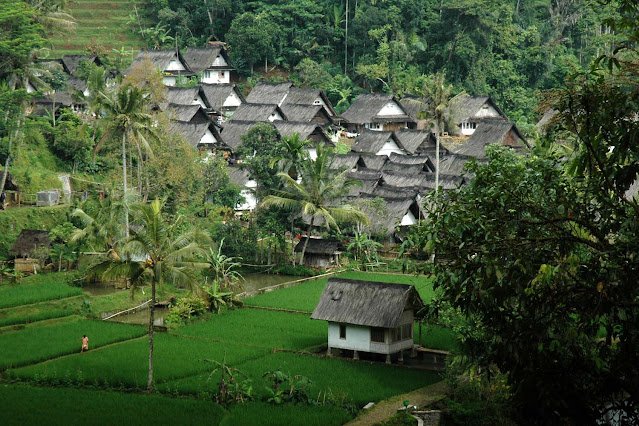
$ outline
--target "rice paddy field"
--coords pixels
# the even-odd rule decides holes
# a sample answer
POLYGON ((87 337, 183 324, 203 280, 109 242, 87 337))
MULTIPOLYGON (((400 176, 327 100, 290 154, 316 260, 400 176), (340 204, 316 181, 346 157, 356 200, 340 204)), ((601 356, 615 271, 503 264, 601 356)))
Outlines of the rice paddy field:
MULTIPOLYGON (((246 299, 246 308, 209 316, 202 320, 155 335, 154 372, 157 392, 152 395, 142 395, 147 380, 148 346, 146 327, 66 316, 75 307, 56 300, 34 305, 21 314, 54 318, 21 326, 17 315, 0 318, 14 325, 0 330, 0 424, 28 424, 32 423, 67 424, 69 418, 94 424, 112 424, 124 418, 146 425, 148 417, 129 413, 138 404, 154 419, 153 424, 163 423, 228 425, 261 424, 267 419, 269 424, 339 425, 353 417, 349 407, 360 407, 440 381, 439 373, 374 362, 325 357, 321 349, 327 342, 327 323, 311 320, 310 315, 328 279, 320 278, 246 299), (313 400, 332 403, 312 405, 272 405, 264 402, 268 394, 265 373, 276 369, 292 376, 301 375, 310 379, 309 395, 313 400), (237 370, 238 377, 251 379, 255 401, 223 408, 211 401, 221 377, 220 362, 237 370), (88 418, 80 408, 66 402, 75 398, 82 401, 81 406, 93 411, 100 419, 88 418), (80 339, 84 333, 90 337, 90 351, 80 354, 80 339), (2 417, 8 413, 13 414, 7 423, 2 417), (122 398, 131 398, 126 404, 122 398)), ((339 277, 415 285, 424 299, 429 300, 433 295, 431 281, 425 277, 348 272, 339 277)), ((426 326, 421 337, 424 345, 439 349, 454 348, 454 337, 449 330, 426 326)), ((118 300, 112 294, 93 298, 93 305, 100 305, 100 297, 118 300)), ((64 284, 55 287, 63 294, 64 284)))
POLYGON ((76 29, 70 34, 54 34, 49 39, 53 52, 53 56, 58 57, 66 54, 85 53, 88 46, 100 46, 108 52, 112 49, 122 49, 137 51, 144 47, 144 42, 133 30, 132 26, 127 24, 130 14, 135 14, 136 9, 140 15, 144 9, 143 0, 70 0, 67 6, 67 10, 74 18, 76 22, 76 29))
POLYGON ((82 290, 76 287, 72 287, 65 283, 57 282, 49 282, 47 283, 25 284, 6 285, 0 286, 0 308, 5 308, 26 305, 48 300, 59 299, 82 295, 82 290))

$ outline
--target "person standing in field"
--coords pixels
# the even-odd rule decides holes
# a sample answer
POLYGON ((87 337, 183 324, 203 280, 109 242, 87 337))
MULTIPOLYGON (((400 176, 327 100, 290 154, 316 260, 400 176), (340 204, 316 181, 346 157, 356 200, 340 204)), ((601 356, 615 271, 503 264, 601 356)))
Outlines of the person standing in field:
POLYGON ((88 344, 89 340, 87 336, 85 335, 83 335, 82 342, 81 352, 89 351, 88 350, 88 344))

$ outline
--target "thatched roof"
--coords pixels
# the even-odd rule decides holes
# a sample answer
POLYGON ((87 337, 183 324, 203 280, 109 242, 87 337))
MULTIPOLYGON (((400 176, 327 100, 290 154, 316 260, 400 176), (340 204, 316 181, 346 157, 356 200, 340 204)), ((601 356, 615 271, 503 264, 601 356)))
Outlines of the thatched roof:
POLYGON ((346 196, 353 197, 357 196, 363 192, 368 193, 372 192, 381 177, 381 173, 377 171, 364 169, 360 169, 357 171, 348 173, 347 178, 360 181, 362 185, 356 185, 350 188, 349 192, 346 196))
POLYGON ((343 119, 350 123, 359 124, 369 123, 377 121, 391 122, 412 121, 410 117, 406 113, 396 116, 390 116, 378 117, 378 114, 387 103, 392 102, 396 102, 399 107, 402 108, 398 101, 391 95, 374 93, 372 94, 362 94, 357 97, 346 111, 341 115, 343 119))
POLYGON ((536 128, 541 132, 545 132, 548 126, 552 124, 555 120, 559 112, 552 108, 548 109, 545 112, 536 125, 536 128))
POLYGON ((200 73, 207 69, 219 69, 232 70, 232 66, 213 66, 213 64, 218 55, 221 55, 228 64, 229 62, 229 58, 221 44, 212 45, 210 44, 202 48, 197 48, 191 47, 181 53, 189 69, 196 73, 200 73))
POLYGON ((172 121, 169 126, 169 131, 172 133, 181 135, 191 146, 195 148, 199 146, 201 140, 206 133, 207 129, 212 133, 216 140, 215 146, 223 146, 223 141, 215 126, 212 122, 208 123, 190 123, 178 121, 172 121))
POLYGON ((252 121, 241 121, 233 120, 225 123, 221 131, 221 135, 223 139, 225 144, 234 150, 238 149, 242 142, 242 137, 254 126, 259 123, 252 121))
POLYGON ((424 116, 428 109, 428 105, 424 102, 423 98, 408 96, 403 98, 399 101, 403 108, 411 118, 415 121, 420 120, 425 120, 424 116))
POLYGON ((351 152, 344 154, 338 154, 334 155, 330 168, 338 170, 348 170, 350 171, 356 168, 358 162, 360 158, 360 154, 351 152))
POLYGON ((382 179, 383 183, 391 186, 407 188, 408 187, 420 187, 423 185, 424 177, 422 173, 414 174, 416 173, 405 173, 398 171, 388 171, 384 170, 382 173, 382 179))
POLYGON ((183 122, 202 123, 212 122, 204 110, 200 105, 189 105, 167 104, 164 110, 172 119, 183 122))
POLYGON ((363 164, 364 167, 368 169, 377 171, 381 171, 388 158, 387 156, 383 155, 377 155, 369 153, 360 153, 360 164, 363 164))
POLYGON ((416 165, 422 165, 432 170, 434 170, 433 162, 430 156, 424 155, 403 155, 395 153, 391 153, 389 157, 389 161, 397 164, 416 165))
POLYGON ((398 141, 393 132, 375 131, 364 129, 356 139, 356 143, 351 148, 354 152, 375 154, 381 150, 389 139, 391 139, 401 148, 401 143, 398 141))
POLYGON ((68 80, 68 85, 67 90, 72 88, 80 92, 84 95, 84 92, 87 88, 87 82, 79 78, 71 76, 68 80))
POLYGON ((237 166, 228 166, 227 171, 230 181, 236 185, 242 187, 244 187, 249 180, 250 180, 248 171, 241 168, 237 166))
POLYGON ((245 100, 244 97, 234 84, 206 84, 202 83, 200 86, 203 94, 211 108, 216 111, 221 111, 224 105, 224 103, 233 92, 244 104, 245 100))
POLYGON ((206 105, 206 100, 201 96, 199 87, 182 88, 180 87, 168 86, 170 87, 166 87, 166 96, 165 94, 166 103, 169 103, 181 105, 193 105, 193 103, 199 96, 206 105))
POLYGON ((468 140, 456 153, 481 159, 485 158, 485 149, 486 145, 494 143, 501 144, 518 150, 527 148, 527 144, 516 126, 512 123, 503 119, 494 119, 490 120, 484 120, 480 121, 475 131, 468 140))
POLYGON ((322 105, 283 104, 280 108, 284 113, 289 121, 304 122, 310 122, 318 117, 318 118, 322 120, 322 124, 329 124, 331 120, 330 116, 322 105))
POLYGON ((271 104, 280 105, 288 93, 293 83, 289 82, 274 84, 262 82, 259 82, 251 91, 246 98, 247 102, 261 104, 271 104))
POLYGON ((68 91, 57 92, 35 99, 35 103, 40 105, 47 106, 51 106, 55 104, 56 108, 63 107, 70 107, 74 105, 84 105, 85 101, 74 96, 68 91))
POLYGON ((370 194, 364 194, 373 197, 377 197, 382 198, 386 200, 402 200, 411 199, 415 200, 420 192, 414 188, 403 188, 395 187, 387 185, 377 185, 370 194))
POLYGON ((70 75, 75 76, 80 66, 83 61, 93 62, 99 65, 102 63, 96 55, 93 55, 68 54, 70 55, 64 55, 60 60, 63 66, 65 71, 70 75))
POLYGON ((416 312, 423 307, 424 303, 413 286, 401 284, 394 284, 331 278, 328 282, 318 304, 311 316, 312 319, 374 327, 394 328, 400 325, 401 316, 404 310, 411 309, 416 312))
POLYGON ((466 173, 464 169, 465 164, 472 158, 468 156, 456 154, 448 154, 440 158, 440 173, 447 174, 456 175, 460 175, 466 173))
POLYGON ((505 117, 503 113, 492 100, 489 96, 472 96, 464 94, 453 98, 450 102, 449 108, 456 123, 467 121, 471 118, 475 117, 486 104, 490 105, 492 107, 498 112, 500 116, 505 117))
POLYGON ((389 160, 383 165, 383 172, 394 171, 403 173, 416 175, 424 171, 429 171, 426 163, 418 164, 408 164, 400 163, 389 160))
POLYGON ((182 71, 183 74, 188 74, 190 70, 188 66, 183 59, 181 55, 174 50, 152 50, 150 51, 141 51, 134 59, 130 68, 128 69, 130 70, 134 64, 147 60, 150 60, 156 68, 162 71, 165 71, 173 60, 180 61, 187 71, 182 71))
POLYGON ((332 146, 333 142, 326 136, 319 125, 311 123, 305 123, 286 121, 278 121, 273 121, 273 124, 282 137, 286 136, 289 137, 298 134, 301 139, 306 139, 316 143, 320 143, 332 146))
POLYGON ((233 115, 231 121, 241 121, 268 122, 271 115, 277 113, 285 120, 288 118, 276 104, 244 103, 237 107, 237 108, 233 115))
POLYGON ((51 243, 48 231, 23 229, 11 248, 10 253, 15 256, 24 258, 32 256, 34 250, 41 247, 49 248, 51 243))
POLYGON ((326 109, 330 116, 335 116, 336 114, 330 101, 327 97, 324 92, 318 89, 308 88, 299 88, 290 86, 288 93, 283 102, 282 105, 292 104, 305 105, 315 105, 315 100, 320 99, 324 102, 326 109))
MULTIPOLYGON (((395 132, 396 137, 400 142, 402 146, 408 153, 413 154, 420 152, 424 152, 432 150, 434 152, 436 142, 432 133, 428 130, 401 129, 395 132)), ((440 153, 444 150, 440 145, 440 153)))
MULTIPOLYGON (((331 255, 340 252, 340 248, 341 244, 338 240, 322 239, 316 238, 310 238, 308 242, 305 254, 322 254, 331 255)), ((305 242, 308 237, 303 237, 298 243, 295 247, 295 252, 301 253, 305 242)))
POLYGON ((371 233, 376 233, 383 232, 387 235, 393 235, 397 226, 400 226, 402 219, 410 210, 417 219, 421 214, 421 209, 414 193, 407 193, 405 197, 396 196, 387 198, 381 197, 376 193, 377 187, 372 190, 374 191, 360 193, 358 207, 369 217, 370 224, 365 228, 370 229, 371 233), (375 199, 381 199, 385 202, 383 206, 380 210, 374 203, 370 204, 364 201, 375 199))

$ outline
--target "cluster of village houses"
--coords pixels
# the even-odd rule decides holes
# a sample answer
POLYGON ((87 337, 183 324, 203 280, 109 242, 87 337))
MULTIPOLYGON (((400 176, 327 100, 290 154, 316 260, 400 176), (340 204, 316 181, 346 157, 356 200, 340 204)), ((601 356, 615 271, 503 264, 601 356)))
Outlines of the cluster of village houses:
MULTIPOLYGON (((363 182, 348 194, 348 198, 367 199, 381 198, 386 202, 383 212, 369 211, 378 227, 376 233, 384 233, 392 240, 397 228, 416 224, 423 215, 420 205, 421 196, 435 188, 435 138, 428 121, 423 118, 427 107, 422 98, 408 97, 400 99, 388 94, 368 93, 359 95, 340 116, 336 113, 325 93, 317 89, 296 87, 289 82, 275 84, 260 82, 245 97, 236 86, 236 71, 231 65, 223 43, 213 42, 201 48, 189 48, 182 51, 172 50, 143 51, 138 54, 130 68, 144 61, 149 61, 162 73, 166 91, 165 102, 159 106, 171 119, 170 131, 180 135, 194 147, 204 153, 221 153, 228 159, 229 175, 234 183, 241 187, 245 201, 236 207, 237 212, 252 211, 259 203, 254 194, 256 183, 247 172, 239 167, 236 152, 245 134, 257 123, 270 123, 281 137, 295 135, 312 142, 309 154, 313 159, 317 144, 334 145, 340 138, 352 147, 349 153, 336 155, 332 167, 349 170, 350 176, 363 182), (179 82, 197 78, 200 84, 183 86, 179 82)), ((439 186, 444 190, 457 188, 465 182, 464 165, 471 158, 484 159, 486 144, 499 143, 520 151, 528 145, 515 125, 511 123, 489 97, 464 95, 454 98, 455 123, 459 131, 456 137, 443 138, 440 147, 439 186)), ((101 64, 97 56, 67 55, 59 61, 69 79, 70 91, 45 96, 36 102, 44 108, 56 102, 58 107, 82 108, 82 96, 89 95, 86 83, 76 76, 81 61, 88 60, 101 64)))

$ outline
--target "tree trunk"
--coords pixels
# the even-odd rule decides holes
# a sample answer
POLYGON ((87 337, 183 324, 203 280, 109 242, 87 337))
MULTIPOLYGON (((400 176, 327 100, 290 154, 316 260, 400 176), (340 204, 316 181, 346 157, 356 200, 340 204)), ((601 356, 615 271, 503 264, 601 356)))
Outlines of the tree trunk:
POLYGON ((141 198, 142 195, 142 160, 143 162, 142 156, 142 152, 140 147, 138 143, 137 148, 138 154, 137 173, 138 193, 141 198))
POLYGON ((348 30, 349 8, 349 4, 348 0, 346 0, 345 17, 345 33, 344 50, 345 48, 344 57, 344 74, 347 75, 348 52, 348 30))
POLYGON ((440 159, 440 143, 439 128, 436 137, 436 151, 435 172, 435 192, 437 192, 439 188, 439 181, 440 159))
POLYGON ((147 391, 152 392, 154 387, 153 368, 154 342, 154 319, 155 315, 156 293, 156 283, 159 282, 159 277, 161 273, 161 266, 156 264, 154 268, 154 276, 151 285, 151 296, 149 320, 149 359, 148 368, 147 391))
POLYGON ((122 138, 122 156, 123 178, 123 201, 124 211, 125 233, 125 238, 129 238, 129 224, 128 205, 126 204, 127 192, 127 170, 126 147, 126 133, 123 133, 122 138))
POLYGON ((303 266, 304 264, 304 258, 308 243, 310 239, 312 229, 313 229, 314 220, 314 216, 312 216, 311 219, 308 230, 307 235, 307 237, 305 241, 302 249, 301 256, 300 265, 303 266))

